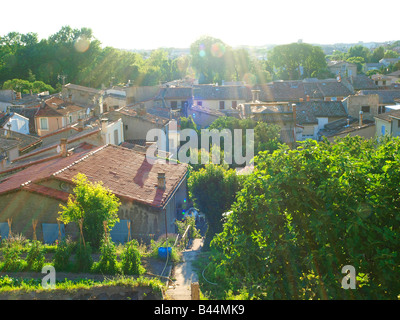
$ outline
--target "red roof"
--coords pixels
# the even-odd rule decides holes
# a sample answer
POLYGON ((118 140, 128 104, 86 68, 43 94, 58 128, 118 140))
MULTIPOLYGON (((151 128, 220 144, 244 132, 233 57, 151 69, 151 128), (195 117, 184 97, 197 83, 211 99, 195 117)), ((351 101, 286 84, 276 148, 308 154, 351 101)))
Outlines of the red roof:
POLYGON ((73 112, 83 110, 83 108, 78 106, 71 103, 66 102, 63 100, 57 97, 53 97, 45 101, 44 106, 40 107, 36 114, 35 113, 35 117, 52 117, 52 116, 56 117, 65 116, 70 113, 73 112))
POLYGON ((49 160, 42 159, 35 164, 29 163, 24 166, 17 167, 22 171, 19 171, 14 174, 0 180, 0 194, 19 189, 19 188, 34 182, 51 177, 52 174, 70 165, 84 156, 90 151, 86 150, 82 150, 65 157, 49 157, 49 160))
POLYGON ((84 173, 91 182, 102 181, 104 186, 108 188, 119 197, 149 205, 156 207, 161 207, 165 206, 169 198, 187 175, 187 164, 173 164, 157 162, 153 164, 148 163, 146 159, 146 155, 126 148, 112 145, 108 145, 103 148, 96 150, 64 170, 54 175, 56 179, 58 179, 69 182, 79 173, 84 173), (164 172, 166 184, 165 189, 157 188, 158 176, 158 172, 164 172))

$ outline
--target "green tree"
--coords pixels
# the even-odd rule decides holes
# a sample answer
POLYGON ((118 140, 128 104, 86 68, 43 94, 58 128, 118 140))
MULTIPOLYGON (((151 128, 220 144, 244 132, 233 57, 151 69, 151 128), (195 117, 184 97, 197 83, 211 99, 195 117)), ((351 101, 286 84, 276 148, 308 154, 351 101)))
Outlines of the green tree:
POLYGON ((223 231, 214 238, 211 246, 217 251, 213 254, 210 270, 214 270, 212 281, 235 293, 246 291, 249 298, 274 299, 397 299, 400 289, 397 278, 400 259, 398 248, 400 244, 398 211, 400 207, 400 175, 398 163, 400 159, 400 139, 387 137, 369 140, 349 136, 332 143, 325 140, 320 143, 308 139, 297 150, 290 150, 283 146, 273 153, 260 153, 253 173, 247 177, 232 206, 232 211, 223 226, 223 231), (340 285, 344 275, 340 272, 345 265, 354 265, 357 275, 357 290, 343 290, 340 285))
POLYGON ((319 71, 328 68, 323 50, 319 47, 301 43, 291 43, 293 44, 280 45, 273 48, 268 54, 268 59, 273 66, 278 70, 277 75, 280 79, 287 80, 292 80, 311 77, 313 75, 317 75, 319 71))
POLYGON ((383 46, 379 46, 378 48, 374 49, 374 50, 371 56, 371 62, 374 63, 378 63, 383 57, 384 59, 385 49, 383 46))
POLYGON ((190 45, 190 51, 192 58, 192 67, 195 69, 199 79, 199 83, 214 83, 216 82, 221 83, 225 76, 226 72, 226 61, 225 57, 226 51, 231 49, 226 44, 219 39, 207 36, 203 36, 190 45))
POLYGON ((105 234, 103 222, 105 221, 107 232, 111 230, 115 223, 119 221, 118 216, 118 209, 121 203, 117 197, 109 190, 103 186, 101 182, 97 182, 93 183, 89 181, 85 175, 79 173, 73 180, 76 185, 71 195, 69 196, 67 206, 60 205, 61 210, 59 213, 60 220, 66 224, 73 222, 78 223, 83 218, 83 234, 86 241, 90 242, 92 246, 98 247, 105 234))
POLYGON ((346 60, 346 61, 352 63, 356 64, 357 68, 357 72, 360 73, 361 73, 363 69, 363 65, 365 64, 365 59, 362 57, 351 57, 346 60))
POLYGON ((399 57, 399 53, 395 52, 397 51, 390 50, 386 50, 384 54, 384 58, 397 58, 399 57))
POLYGON ((235 198, 236 193, 239 189, 240 182, 235 170, 231 169, 226 169, 222 166, 209 164, 204 168, 197 171, 192 171, 189 177, 188 182, 189 193, 197 208, 206 215, 208 226, 206 234, 205 246, 207 247, 215 234, 222 231, 222 224, 221 219, 223 218, 222 214, 228 211, 235 198))
POLYGON ((348 60, 348 58, 357 57, 361 57, 363 58, 365 62, 369 62, 371 54, 369 49, 366 47, 361 45, 358 45, 350 47, 346 55, 348 60))

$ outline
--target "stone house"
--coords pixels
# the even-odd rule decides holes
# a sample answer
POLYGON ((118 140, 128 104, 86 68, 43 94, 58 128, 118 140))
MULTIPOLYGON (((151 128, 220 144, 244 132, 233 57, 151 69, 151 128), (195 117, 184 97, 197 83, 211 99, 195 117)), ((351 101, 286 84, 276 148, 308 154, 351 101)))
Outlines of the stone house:
POLYGON ((8 129, 8 128, 12 131, 18 132, 24 134, 29 134, 30 132, 29 123, 29 119, 15 112, 9 112, 5 113, 0 113, 0 127, 4 129, 8 129))
POLYGON ((67 83, 69 84, 63 85, 61 95, 65 101, 82 107, 87 108, 91 111, 92 115, 98 116, 102 113, 103 99, 103 92, 104 91, 88 87, 67 83))
POLYGON ((359 119, 361 113, 364 120, 368 120, 373 121, 375 116, 385 112, 385 109, 380 105, 379 100, 379 96, 376 94, 359 95, 351 95, 344 99, 343 103, 349 116, 359 119))
POLYGON ((341 101, 310 101, 308 102, 304 102, 296 103, 296 124, 302 125, 303 129, 301 140, 310 139, 318 140, 318 132, 323 129, 325 125, 331 122, 347 117, 347 113, 341 101))
POLYGON ((351 117, 347 117, 349 118, 344 118, 325 124, 323 129, 318 131, 318 135, 325 137, 329 141, 334 142, 336 138, 341 138, 347 136, 359 136, 368 139, 374 137, 375 133, 375 123, 370 120, 366 120, 358 119, 351 117))
POLYGON ((53 97, 43 102, 41 106, 34 116, 35 120, 35 126, 37 129, 37 135, 42 136, 57 130, 78 121, 78 119, 86 118, 86 109, 69 102, 67 102, 57 97, 53 96, 53 97))
MULTIPOLYGON (((110 189, 120 200, 122 204, 117 215, 122 220, 132 221, 130 233, 133 238, 146 241, 157 238, 163 234, 175 232, 175 220, 179 218, 178 214, 187 197, 186 181, 187 171, 187 164, 171 164, 158 161, 152 164, 147 162, 146 155, 130 149, 112 145, 96 147, 84 143, 70 151, 63 147, 61 152, 58 156, 27 163, 11 170, 0 171, 0 223, 5 223, 8 218, 12 218, 12 231, 31 238, 33 233, 32 228, 32 219, 38 219, 38 227, 36 233, 39 240, 43 240, 43 224, 52 224, 56 226, 60 203, 65 205, 74 185, 72 179, 79 173, 85 174, 91 182, 102 181, 104 186, 110 189)), ((76 238, 78 229, 75 224, 67 224, 65 228, 65 235, 76 238)))
POLYGON ((229 86, 207 85, 195 85, 193 88, 193 104, 198 106, 207 108, 213 110, 217 110, 221 112, 228 112, 231 110, 237 110, 239 104, 251 101, 251 93, 249 88, 245 86, 229 86))
POLYGON ((0 128, 0 170, 8 167, 11 163, 13 161, 23 154, 41 146, 42 141, 38 138, 30 135, 27 135, 13 131, 0 128))
POLYGON ((376 136, 389 135, 396 136, 400 136, 400 110, 397 110, 393 111, 378 115, 374 117, 376 126, 376 130, 375 134, 376 136))
POLYGON ((345 61, 331 61, 329 62, 328 63, 328 69, 336 76, 340 75, 343 77, 356 76, 357 74, 357 66, 356 64, 345 61))

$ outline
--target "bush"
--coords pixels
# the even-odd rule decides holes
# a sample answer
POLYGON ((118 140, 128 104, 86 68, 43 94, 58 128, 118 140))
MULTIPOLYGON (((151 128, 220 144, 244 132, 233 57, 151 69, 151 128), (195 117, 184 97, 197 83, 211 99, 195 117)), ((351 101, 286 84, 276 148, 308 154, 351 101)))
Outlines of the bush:
POLYGON ((2 271, 18 271, 23 269, 24 261, 20 258, 21 253, 21 249, 18 244, 13 242, 7 241, 6 240, 3 244, 4 246, 2 251, 3 257, 3 262, 0 269, 2 271))
POLYGON ((33 241, 30 245, 26 259, 27 265, 27 269, 34 271, 41 271, 42 268, 44 264, 45 259, 44 252, 44 248, 42 244, 38 241, 33 241))
POLYGON ((96 265, 94 269, 99 272, 110 274, 115 274, 119 272, 117 257, 116 249, 115 245, 110 238, 111 237, 104 237, 102 241, 101 240, 100 250, 101 254, 99 262, 96 265))
POLYGON ((79 243, 76 248, 75 258, 74 265, 74 271, 77 272, 85 272, 90 271, 93 264, 93 260, 91 256, 92 250, 89 242, 86 242, 86 245, 79 243))
POLYGON ((124 274, 132 274, 137 275, 143 272, 143 268, 141 265, 141 257, 140 253, 138 249, 138 243, 135 239, 125 244, 124 250, 121 256, 121 264, 122 270, 124 274))
POLYGON ((57 246, 53 259, 54 266, 56 270, 60 271, 68 269, 70 257, 71 257, 73 249, 73 244, 68 240, 63 239, 57 246))

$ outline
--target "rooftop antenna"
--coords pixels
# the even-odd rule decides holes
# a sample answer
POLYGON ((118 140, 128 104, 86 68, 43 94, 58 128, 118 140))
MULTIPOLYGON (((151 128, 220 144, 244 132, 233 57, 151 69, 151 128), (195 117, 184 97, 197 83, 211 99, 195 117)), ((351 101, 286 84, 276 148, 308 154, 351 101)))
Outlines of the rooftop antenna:
POLYGON ((62 80, 62 84, 65 85, 65 78, 66 80, 67 76, 63 74, 58 74, 57 77, 58 80, 62 79, 60 80, 62 80))

